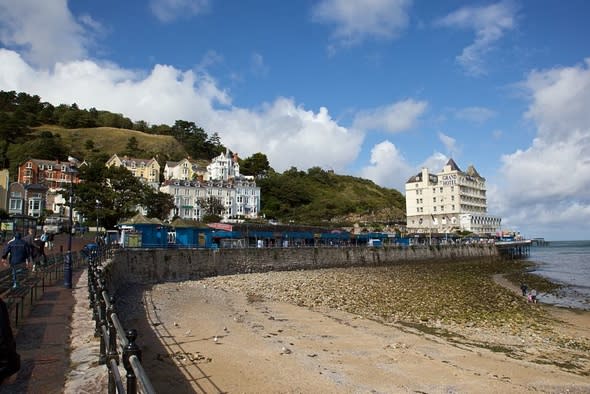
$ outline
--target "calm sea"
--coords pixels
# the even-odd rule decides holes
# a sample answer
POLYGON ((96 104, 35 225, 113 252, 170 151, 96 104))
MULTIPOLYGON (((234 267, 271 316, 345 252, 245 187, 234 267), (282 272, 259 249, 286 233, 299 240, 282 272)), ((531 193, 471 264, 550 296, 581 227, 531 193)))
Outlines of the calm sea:
POLYGON ((540 301, 564 307, 571 307, 590 310, 590 241, 551 241, 547 247, 532 246, 530 259, 538 264, 534 272, 564 286, 558 297, 546 294, 540 294, 540 301))

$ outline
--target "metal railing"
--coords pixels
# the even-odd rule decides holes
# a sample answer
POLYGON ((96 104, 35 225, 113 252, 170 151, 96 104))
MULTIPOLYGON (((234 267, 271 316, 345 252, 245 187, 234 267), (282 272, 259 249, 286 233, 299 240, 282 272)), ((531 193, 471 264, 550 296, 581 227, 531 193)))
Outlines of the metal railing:
POLYGON ((88 291, 90 303, 90 307, 93 311, 93 320, 95 320, 95 337, 100 337, 99 364, 105 364, 108 369, 108 394, 117 393, 136 394, 141 387, 141 392, 149 394, 156 393, 141 363, 142 351, 136 343, 137 333, 135 329, 124 330, 115 309, 115 299, 108 294, 103 266, 104 262, 112 257, 113 248, 99 248, 90 252, 88 260, 88 291), (126 384, 125 386, 119 368, 121 355, 125 372, 126 384))

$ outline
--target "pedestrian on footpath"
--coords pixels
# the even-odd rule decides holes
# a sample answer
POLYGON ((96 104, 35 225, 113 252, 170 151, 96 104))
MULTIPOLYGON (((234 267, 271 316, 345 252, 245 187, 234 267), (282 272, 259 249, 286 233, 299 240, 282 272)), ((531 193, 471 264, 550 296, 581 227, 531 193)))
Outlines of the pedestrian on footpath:
POLYGON ((31 251, 29 246, 22 238, 21 234, 18 232, 14 234, 14 239, 7 243, 2 254, 2 263, 5 267, 7 264, 7 258, 12 270, 13 288, 17 288, 18 286, 17 270, 21 269, 31 257, 31 251))
POLYGON ((16 346, 10 322, 8 310, 4 301, 0 297, 0 386, 4 380, 20 370, 20 356, 16 350, 16 346))

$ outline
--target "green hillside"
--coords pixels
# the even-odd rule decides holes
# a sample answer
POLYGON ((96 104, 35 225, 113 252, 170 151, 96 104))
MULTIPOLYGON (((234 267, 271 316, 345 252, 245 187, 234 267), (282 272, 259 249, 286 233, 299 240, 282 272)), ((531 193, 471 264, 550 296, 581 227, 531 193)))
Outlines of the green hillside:
POLYGON ((261 188, 263 213, 269 218, 275 218, 283 222, 290 222, 320 225, 350 225, 357 223, 373 228, 386 226, 405 220, 405 198, 399 191, 380 187, 370 180, 349 176, 339 175, 314 167, 305 172, 294 169, 287 171, 282 174, 273 174, 258 181, 261 188))
POLYGON ((33 128, 33 134, 39 135, 44 131, 48 131, 55 135, 59 135, 63 144, 69 151, 72 156, 82 159, 91 156, 93 152, 105 153, 109 156, 125 152, 130 138, 135 137, 137 144, 138 156, 145 158, 159 157, 169 160, 178 160, 187 156, 185 149, 173 136, 149 134, 140 131, 108 127, 84 128, 67 129, 56 125, 44 125, 33 128))

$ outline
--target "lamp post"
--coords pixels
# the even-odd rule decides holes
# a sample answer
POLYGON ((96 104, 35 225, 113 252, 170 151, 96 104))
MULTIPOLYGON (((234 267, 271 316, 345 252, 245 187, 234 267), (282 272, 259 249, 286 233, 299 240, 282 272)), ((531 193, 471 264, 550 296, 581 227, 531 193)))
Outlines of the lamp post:
POLYGON ((99 231, 99 214, 100 202, 97 198, 97 200, 95 200, 96 204, 96 234, 98 237, 99 231))
POLYGON ((72 288, 72 256, 71 252, 72 246, 73 214, 73 199, 74 195, 73 190, 73 175, 75 171, 70 167, 69 168, 68 172, 70 175, 69 204, 69 227, 66 256, 64 264, 64 287, 70 289, 72 288))

